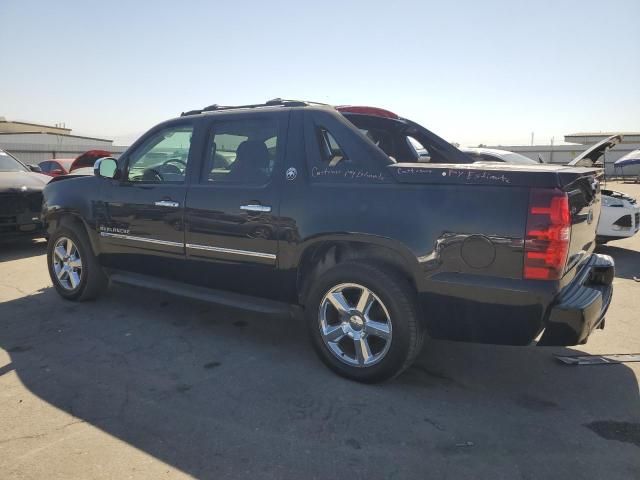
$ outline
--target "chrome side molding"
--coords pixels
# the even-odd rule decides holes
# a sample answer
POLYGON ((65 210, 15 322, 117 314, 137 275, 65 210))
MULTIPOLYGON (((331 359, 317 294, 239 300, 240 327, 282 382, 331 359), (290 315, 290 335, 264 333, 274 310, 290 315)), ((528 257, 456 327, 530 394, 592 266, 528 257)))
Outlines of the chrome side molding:
POLYGON ((254 212, 263 212, 261 213, 271 212, 272 208, 269 206, 258 204, 249 204, 247 205, 241 205, 240 208, 242 210, 254 212))
POLYGON ((233 249, 203 245, 195 244, 190 244, 186 244, 186 248, 198 250, 211 251, 213 252, 224 253, 254 257, 263 258, 274 260, 276 259, 276 255, 274 254, 259 252, 233 249))

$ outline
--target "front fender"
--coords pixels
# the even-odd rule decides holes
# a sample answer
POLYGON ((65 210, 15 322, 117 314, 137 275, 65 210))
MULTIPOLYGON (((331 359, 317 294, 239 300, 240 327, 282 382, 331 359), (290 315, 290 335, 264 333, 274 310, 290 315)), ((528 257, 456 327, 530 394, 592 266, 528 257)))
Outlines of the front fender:
POLYGON ((100 184, 99 179, 92 177, 79 177, 62 182, 51 183, 44 188, 43 196, 42 212, 41 217, 50 235, 63 225, 69 222, 81 225, 87 233, 95 255, 99 254, 99 243, 94 215, 96 199, 100 192, 100 184))

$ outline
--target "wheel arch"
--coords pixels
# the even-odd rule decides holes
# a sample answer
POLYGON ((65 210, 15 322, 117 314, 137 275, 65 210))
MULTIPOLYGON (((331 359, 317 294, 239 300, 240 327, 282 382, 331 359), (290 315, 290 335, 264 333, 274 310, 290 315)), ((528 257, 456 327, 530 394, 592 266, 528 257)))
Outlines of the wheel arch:
POLYGON ((350 235, 334 235, 318 237, 307 243, 300 251, 297 261, 296 289, 299 303, 303 304, 308 294, 313 280, 334 266, 344 262, 357 260, 380 265, 395 271, 403 277, 417 291, 420 283, 420 268, 416 257, 403 245, 391 239, 369 235, 360 235, 356 236, 350 235))
POLYGON ((81 228, 87 235, 94 255, 97 255, 99 251, 99 247, 97 239, 92 230, 82 216, 76 212, 66 210, 48 214, 46 219, 47 225, 47 231, 50 237, 59 227, 74 227, 81 228))

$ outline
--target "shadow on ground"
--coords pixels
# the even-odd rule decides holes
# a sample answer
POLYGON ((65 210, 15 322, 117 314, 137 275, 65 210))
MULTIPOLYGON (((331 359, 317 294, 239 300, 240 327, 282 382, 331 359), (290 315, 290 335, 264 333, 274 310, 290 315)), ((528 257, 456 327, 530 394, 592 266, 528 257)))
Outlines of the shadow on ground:
POLYGON ((50 404, 195 477, 324 478, 441 478, 447 474, 452 478, 631 478, 640 476, 637 426, 640 421, 638 386, 634 373, 626 366, 568 367, 553 361, 552 353, 580 353, 574 349, 534 347, 502 347, 434 342, 427 347, 413 368, 391 383, 373 386, 356 384, 333 375, 314 357, 302 324, 288 318, 268 318, 131 288, 115 287, 96 302, 76 304, 60 300, 52 289, 0 304, 0 348, 9 352, 11 363, 0 367, 0 376, 14 371, 26 388, 50 404))
POLYGON ((31 257, 46 253, 46 240, 39 238, 34 239, 28 238, 18 238, 10 240, 0 240, 0 263, 8 261, 31 257))
POLYGON ((598 247, 598 253, 610 255, 614 258, 615 262, 616 277, 628 279, 633 279, 633 277, 640 278, 640 252, 632 249, 609 245, 602 245, 598 247))

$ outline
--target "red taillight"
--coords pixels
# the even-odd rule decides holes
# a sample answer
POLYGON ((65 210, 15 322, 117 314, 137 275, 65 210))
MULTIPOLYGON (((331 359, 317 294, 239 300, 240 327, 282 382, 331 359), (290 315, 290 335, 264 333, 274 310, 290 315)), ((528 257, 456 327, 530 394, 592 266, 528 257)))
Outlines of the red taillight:
POLYGON ((375 107, 359 106, 355 106, 346 105, 334 107, 340 112, 343 113, 350 113, 368 115, 381 117, 395 119, 399 119, 398 115, 390 111, 380 108, 375 107))
POLYGON ((568 197, 566 193, 556 189, 531 189, 525 239, 524 279, 553 280, 561 278, 565 267, 570 242, 571 224, 568 197))

